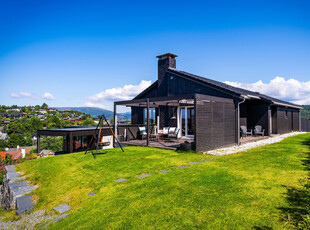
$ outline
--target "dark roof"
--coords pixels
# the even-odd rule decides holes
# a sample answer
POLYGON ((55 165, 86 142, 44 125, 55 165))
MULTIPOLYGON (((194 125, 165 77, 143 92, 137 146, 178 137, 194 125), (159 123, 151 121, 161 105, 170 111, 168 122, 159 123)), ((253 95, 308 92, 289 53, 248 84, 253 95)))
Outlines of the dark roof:
POLYGON ((172 68, 169 68, 167 71, 170 73, 180 75, 186 78, 190 78, 212 86, 221 90, 221 89, 227 91, 231 94, 238 96, 244 95, 247 96, 252 96, 261 98, 263 100, 274 103, 285 104, 283 105, 301 108, 301 106, 275 98, 256 92, 236 87, 217 81, 199 76, 189 73, 172 68))

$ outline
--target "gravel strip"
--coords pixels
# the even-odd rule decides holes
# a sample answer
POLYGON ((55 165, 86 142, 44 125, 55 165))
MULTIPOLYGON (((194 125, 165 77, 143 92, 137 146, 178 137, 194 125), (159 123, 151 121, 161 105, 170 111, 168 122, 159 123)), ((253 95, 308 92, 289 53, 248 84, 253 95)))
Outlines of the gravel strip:
POLYGON ((23 215, 21 216, 22 218, 16 221, 10 221, 8 222, 0 221, 0 229, 10 229, 14 230, 27 229, 27 230, 34 229, 35 225, 43 221, 47 221, 52 219, 56 217, 51 215, 46 215, 44 210, 40 210, 29 214, 23 215))
POLYGON ((233 154, 239 152, 248 150, 254 148, 270 144, 279 142, 288 137, 289 137, 301 134, 305 134, 307 132, 293 132, 291 133, 290 133, 279 135, 266 139, 248 143, 239 146, 235 146, 224 148, 218 149, 205 152, 204 153, 204 154, 217 155, 226 155, 233 154))

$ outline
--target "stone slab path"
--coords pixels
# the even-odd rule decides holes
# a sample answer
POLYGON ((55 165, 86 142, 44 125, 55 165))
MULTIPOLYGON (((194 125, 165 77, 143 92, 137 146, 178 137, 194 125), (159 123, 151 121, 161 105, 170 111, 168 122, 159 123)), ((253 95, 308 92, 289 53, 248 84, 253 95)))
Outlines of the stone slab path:
POLYGON ((151 176, 151 174, 144 174, 136 176, 136 178, 140 179, 151 176))
POLYGON ((61 214, 71 209, 71 207, 70 206, 66 204, 63 204, 55 208, 54 209, 54 210, 61 214))
POLYGON ((23 214, 32 210, 34 205, 32 201, 32 195, 24 196, 32 191, 36 188, 34 186, 29 184, 21 174, 16 171, 15 165, 5 166, 6 172, 3 178, 3 182, 1 188, 1 195, 2 193, 1 201, 1 205, 4 210, 17 210, 15 214, 19 215, 23 214))

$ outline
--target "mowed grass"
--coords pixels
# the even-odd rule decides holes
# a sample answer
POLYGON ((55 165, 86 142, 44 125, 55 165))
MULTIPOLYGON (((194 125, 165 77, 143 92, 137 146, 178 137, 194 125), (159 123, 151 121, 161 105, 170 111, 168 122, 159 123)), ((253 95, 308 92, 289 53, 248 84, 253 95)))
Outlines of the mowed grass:
POLYGON ((310 134, 304 134, 285 139, 281 142, 237 154, 216 157, 194 153, 185 153, 159 149, 142 147, 126 147, 124 153, 119 149, 108 150, 106 154, 98 155, 96 161, 91 154, 84 155, 84 152, 51 157, 29 161, 17 166, 18 170, 24 173, 29 180, 38 187, 33 193, 36 200, 35 210, 43 209, 50 211, 55 207, 64 203, 72 206, 69 217, 49 227, 53 229, 202 229, 256 229, 263 228, 281 229, 285 228, 284 216, 281 210, 290 206, 286 198, 287 186, 299 186, 299 179, 309 175, 303 162, 309 155, 310 147, 306 143, 310 138, 310 134), (185 165, 191 161, 202 161, 201 165, 193 165, 189 168, 178 169, 174 166, 185 165), (147 172, 153 176, 140 179, 134 177, 147 172), (118 184, 113 180, 124 178, 129 180, 118 184), (157 172, 164 169, 173 170, 167 174, 157 172), (97 192, 94 197, 87 196, 91 192, 97 192), (200 160, 211 157, 212 161, 204 161, 200 160))

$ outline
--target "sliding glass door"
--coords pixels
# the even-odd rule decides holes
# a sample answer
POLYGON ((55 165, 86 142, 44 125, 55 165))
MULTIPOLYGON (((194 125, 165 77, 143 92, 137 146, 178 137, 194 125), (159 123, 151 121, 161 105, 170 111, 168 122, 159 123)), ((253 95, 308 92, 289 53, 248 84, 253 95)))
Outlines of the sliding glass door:
POLYGON ((194 121, 194 107, 181 107, 180 110, 180 118, 179 122, 180 122, 181 133, 183 137, 193 137, 194 135, 194 130, 195 126, 194 121))

